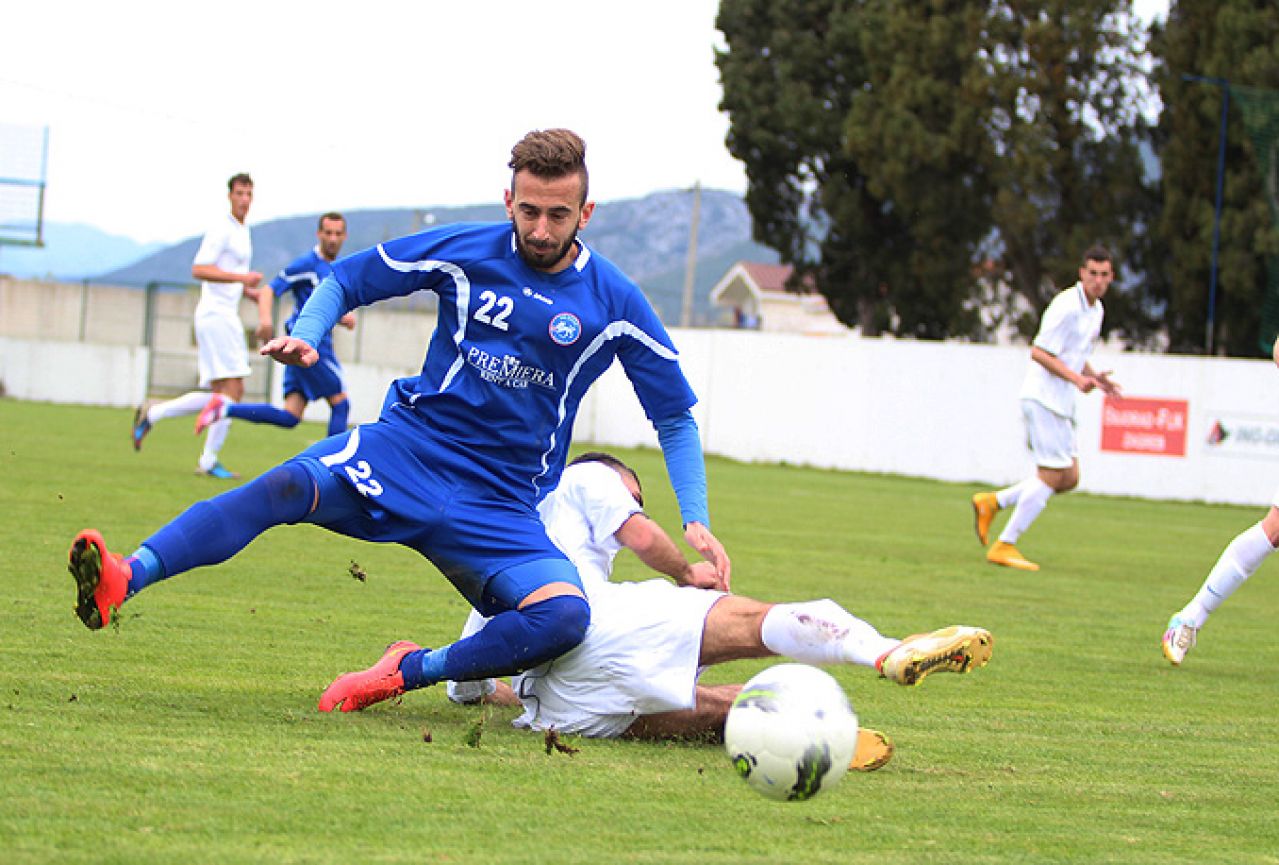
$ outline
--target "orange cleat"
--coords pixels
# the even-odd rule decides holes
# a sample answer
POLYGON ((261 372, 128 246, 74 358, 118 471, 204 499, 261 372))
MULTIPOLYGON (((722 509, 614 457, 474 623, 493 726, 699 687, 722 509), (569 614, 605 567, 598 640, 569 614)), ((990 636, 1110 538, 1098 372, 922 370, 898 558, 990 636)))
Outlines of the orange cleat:
POLYGON ((109 552, 99 531, 87 529, 77 535, 69 551, 69 570, 76 582, 78 594, 75 612, 89 629, 101 629, 110 623, 113 614, 124 602, 128 591, 129 569, 123 563, 121 555, 109 552))
POLYGON ((1000 509, 996 495, 991 492, 984 492, 973 495, 972 502, 975 524, 975 530, 980 543, 985 547, 988 541, 989 530, 996 514, 1000 509))
POLYGON ((364 670, 342 674, 336 678, 322 694, 318 706, 319 711, 330 712, 337 708, 344 712, 357 711, 380 702, 400 696, 404 693, 404 680, 398 666, 405 655, 422 647, 410 641, 397 641, 389 646, 380 660, 371 667, 364 670))
POLYGON ((862 727, 858 730, 858 736, 855 751, 849 765, 849 770, 867 772, 880 769, 891 760, 895 749, 893 742, 888 736, 879 731, 862 727))

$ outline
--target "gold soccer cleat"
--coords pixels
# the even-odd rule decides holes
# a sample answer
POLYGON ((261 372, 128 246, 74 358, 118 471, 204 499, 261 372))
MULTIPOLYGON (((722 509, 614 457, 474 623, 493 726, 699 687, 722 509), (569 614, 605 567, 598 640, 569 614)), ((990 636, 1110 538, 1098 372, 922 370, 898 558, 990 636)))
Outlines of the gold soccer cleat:
POLYGON ((938 671, 964 673, 987 664, 993 652, 993 637, 987 630, 969 626, 951 626, 930 633, 908 637, 878 660, 876 665, 881 675, 902 685, 917 685, 930 673, 938 671))
POLYGON ((1025 558, 1013 544, 997 541, 989 549, 986 556, 987 560, 992 563, 1017 569, 1034 572, 1039 570, 1039 565, 1025 558))

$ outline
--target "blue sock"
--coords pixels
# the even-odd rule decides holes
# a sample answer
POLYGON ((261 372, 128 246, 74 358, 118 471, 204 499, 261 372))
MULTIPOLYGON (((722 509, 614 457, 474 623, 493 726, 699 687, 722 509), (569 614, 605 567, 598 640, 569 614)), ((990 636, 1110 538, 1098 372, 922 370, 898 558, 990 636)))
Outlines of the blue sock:
POLYGON ((407 654, 400 663, 406 690, 427 686, 445 679, 463 681, 515 674, 556 658, 580 644, 585 635, 590 618, 589 606, 583 597, 562 594, 521 609, 497 614, 476 634, 434 651, 425 649, 407 654))
POLYGON ((310 512, 315 493, 315 485, 307 471, 297 462, 289 462, 272 469, 247 484, 192 506, 143 542, 143 548, 151 551, 160 563, 158 578, 164 579, 197 567, 221 563, 238 552, 259 535, 273 526, 299 522, 310 512))
POLYGON ((296 427, 300 419, 285 410, 268 404, 243 404, 237 403, 230 405, 227 409, 227 416, 255 423, 262 423, 271 424, 286 428, 296 427))
POLYGON ((327 430, 329 436, 336 435, 346 431, 350 409, 350 404, 349 399, 331 405, 331 413, 327 430))
POLYGON ((128 584, 127 597, 131 597, 150 584, 163 580, 166 576, 162 562, 151 549, 143 545, 129 557, 124 560, 131 570, 131 575, 128 584))

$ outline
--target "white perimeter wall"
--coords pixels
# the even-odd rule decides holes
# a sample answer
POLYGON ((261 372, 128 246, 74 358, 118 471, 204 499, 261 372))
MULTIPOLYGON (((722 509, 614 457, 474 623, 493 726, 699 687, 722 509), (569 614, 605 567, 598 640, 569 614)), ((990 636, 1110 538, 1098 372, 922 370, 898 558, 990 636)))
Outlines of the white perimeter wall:
MULTIPOLYGON (((1017 395, 1029 356, 1029 349, 719 330, 678 330, 671 332, 700 403, 694 410, 707 452, 745 461, 778 462, 1003 485, 1024 477, 1034 468, 1026 448, 1017 395)), ((1102 395, 1080 395, 1079 438, 1084 490, 1107 494, 1266 505, 1279 483, 1279 372, 1271 362, 1099 352, 1093 366, 1112 370, 1129 397, 1186 400, 1188 409, 1184 457, 1101 451, 1102 395), (1213 429, 1225 429, 1227 438, 1214 444, 1213 429)), ((132 407, 144 397, 147 351, 137 347, 0 338, 0 383, 11 398, 132 407)), ((578 440, 613 446, 656 446, 656 437, 616 363, 584 401, 574 434, 578 440)), ((404 345, 405 367, 347 365, 353 423, 374 420, 391 379, 417 372, 425 342, 404 345)), ((328 408, 321 403, 310 407, 306 418, 323 422, 328 408)))

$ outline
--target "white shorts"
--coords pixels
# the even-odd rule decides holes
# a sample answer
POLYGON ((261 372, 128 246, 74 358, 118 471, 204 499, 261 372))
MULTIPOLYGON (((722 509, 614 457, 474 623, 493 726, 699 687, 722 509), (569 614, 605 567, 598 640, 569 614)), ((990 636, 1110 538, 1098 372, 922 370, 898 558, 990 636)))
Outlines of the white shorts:
MULTIPOLYGON (((512 723, 519 727, 603 738, 620 737, 640 715, 694 708, 702 637, 707 613, 725 593, 680 586, 658 579, 641 582, 621 582, 590 589, 591 622, 583 643, 564 655, 514 678, 511 683, 526 711, 512 723)), ((465 684, 457 690, 450 684, 450 697, 461 700, 476 696, 488 689, 465 684)), ((463 633, 473 632, 480 617, 475 613, 463 633)))
POLYGON ((1032 452, 1037 466, 1054 469, 1069 469, 1074 463, 1078 454, 1075 420, 1056 414, 1035 400, 1023 399, 1021 403, 1028 439, 1028 446, 1032 452))
POLYGON ((204 313, 195 318, 195 330, 198 352, 199 385, 206 388, 214 380, 249 377, 251 370, 249 365, 243 326, 238 317, 215 313, 204 313))

